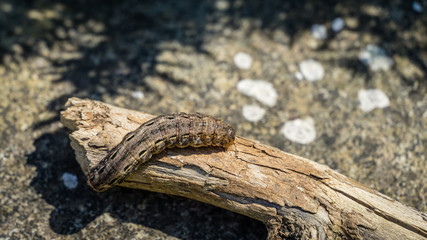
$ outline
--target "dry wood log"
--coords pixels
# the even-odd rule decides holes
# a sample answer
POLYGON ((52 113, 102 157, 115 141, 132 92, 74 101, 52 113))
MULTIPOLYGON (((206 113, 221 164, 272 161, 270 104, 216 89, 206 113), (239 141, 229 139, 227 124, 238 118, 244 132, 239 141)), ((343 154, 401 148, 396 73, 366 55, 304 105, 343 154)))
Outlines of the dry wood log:
MULTIPOLYGON (((126 178, 120 186, 147 190, 190 198, 243 214, 263 222, 267 226, 269 239, 293 238, 300 239, 427 239, 427 214, 417 211, 336 172, 325 166, 242 137, 237 137, 235 143, 227 149, 215 147, 168 149, 155 156, 126 178)), ((85 173, 105 156, 108 150, 118 144, 126 133, 135 129, 142 123, 154 117, 148 114, 116 107, 97 101, 70 98, 66 105, 66 110, 61 113, 61 123, 72 131, 70 135, 71 145, 75 152, 77 160, 85 173)))

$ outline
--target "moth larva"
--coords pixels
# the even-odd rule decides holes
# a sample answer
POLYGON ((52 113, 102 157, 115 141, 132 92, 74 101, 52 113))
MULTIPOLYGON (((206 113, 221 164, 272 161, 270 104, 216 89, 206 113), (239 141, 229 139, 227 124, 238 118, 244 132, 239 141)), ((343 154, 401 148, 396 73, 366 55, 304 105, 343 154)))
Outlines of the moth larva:
POLYGON ((211 116, 198 113, 194 114, 179 113, 177 114, 163 115, 143 123, 140 127, 124 136, 121 142, 110 151, 97 165, 90 169, 88 176, 88 183, 95 191, 104 191, 116 184, 120 183, 141 164, 149 160, 153 154, 158 154, 166 148, 179 147, 181 148, 189 146, 195 147, 208 146, 219 146, 226 147, 234 141, 235 135, 235 131, 231 126, 224 122, 211 116))

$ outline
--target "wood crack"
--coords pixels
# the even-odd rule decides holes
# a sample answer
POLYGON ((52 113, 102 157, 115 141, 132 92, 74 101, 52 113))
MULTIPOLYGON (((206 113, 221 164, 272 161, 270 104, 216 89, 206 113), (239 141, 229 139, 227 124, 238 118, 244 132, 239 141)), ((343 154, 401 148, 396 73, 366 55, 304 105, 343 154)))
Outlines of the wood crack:
MULTIPOLYGON (((191 198, 246 215, 264 222, 268 229, 268 239, 295 238, 326 239, 425 239, 427 235, 427 226, 426 215, 389 198, 338 173, 325 166, 303 158, 277 150, 248 139, 237 137, 235 142, 228 151, 219 149, 214 151, 209 147, 197 149, 191 148, 176 149, 180 157, 167 157, 165 153, 150 159, 139 167, 122 182, 120 186, 142 189, 191 198)), ((86 175, 89 166, 93 166, 105 156, 105 152, 97 146, 114 146, 131 130, 135 129, 139 126, 127 118, 147 120, 153 118, 149 114, 116 107, 97 101, 72 98, 67 102, 65 111, 61 112, 61 121, 65 126, 73 131, 70 136, 77 160, 86 175), (93 147, 87 143, 92 141, 96 143, 93 147)))

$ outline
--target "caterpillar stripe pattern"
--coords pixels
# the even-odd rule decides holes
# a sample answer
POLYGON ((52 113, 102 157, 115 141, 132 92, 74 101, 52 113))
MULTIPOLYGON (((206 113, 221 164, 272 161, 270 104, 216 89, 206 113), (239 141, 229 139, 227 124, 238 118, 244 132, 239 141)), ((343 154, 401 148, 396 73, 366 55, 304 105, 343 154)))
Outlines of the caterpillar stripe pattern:
POLYGON ((88 176, 88 183, 95 191, 104 191, 121 182, 140 165, 150 159, 153 154, 157 154, 161 152, 166 148, 178 147, 182 148, 186 147, 219 146, 226 148, 235 140, 235 131, 230 125, 221 120, 215 118, 211 116, 198 113, 194 114, 179 113, 177 114, 163 115, 143 123, 140 127, 126 135, 119 144, 112 149, 97 165, 90 169, 88 176))

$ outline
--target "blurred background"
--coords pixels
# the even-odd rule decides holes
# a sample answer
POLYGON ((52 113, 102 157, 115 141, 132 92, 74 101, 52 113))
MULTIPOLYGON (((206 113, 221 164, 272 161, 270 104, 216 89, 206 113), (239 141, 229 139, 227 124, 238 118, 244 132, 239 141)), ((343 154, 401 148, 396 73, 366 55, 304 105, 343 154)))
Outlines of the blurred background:
POLYGON ((81 238, 140 239, 264 239, 267 233, 262 223, 231 212, 187 199, 138 190, 119 188, 103 193, 95 193, 88 186, 69 145, 68 133, 59 122, 59 113, 69 97, 88 98, 157 115, 176 112, 201 112, 221 118, 232 124, 240 135, 329 166, 333 169, 420 211, 427 211, 427 166, 426 162, 427 126, 427 0, 341 1, 285 1, 275 0, 259 1, 227 0, 205 1, 94 1, 0 0, 0 238, 23 239, 81 238))

